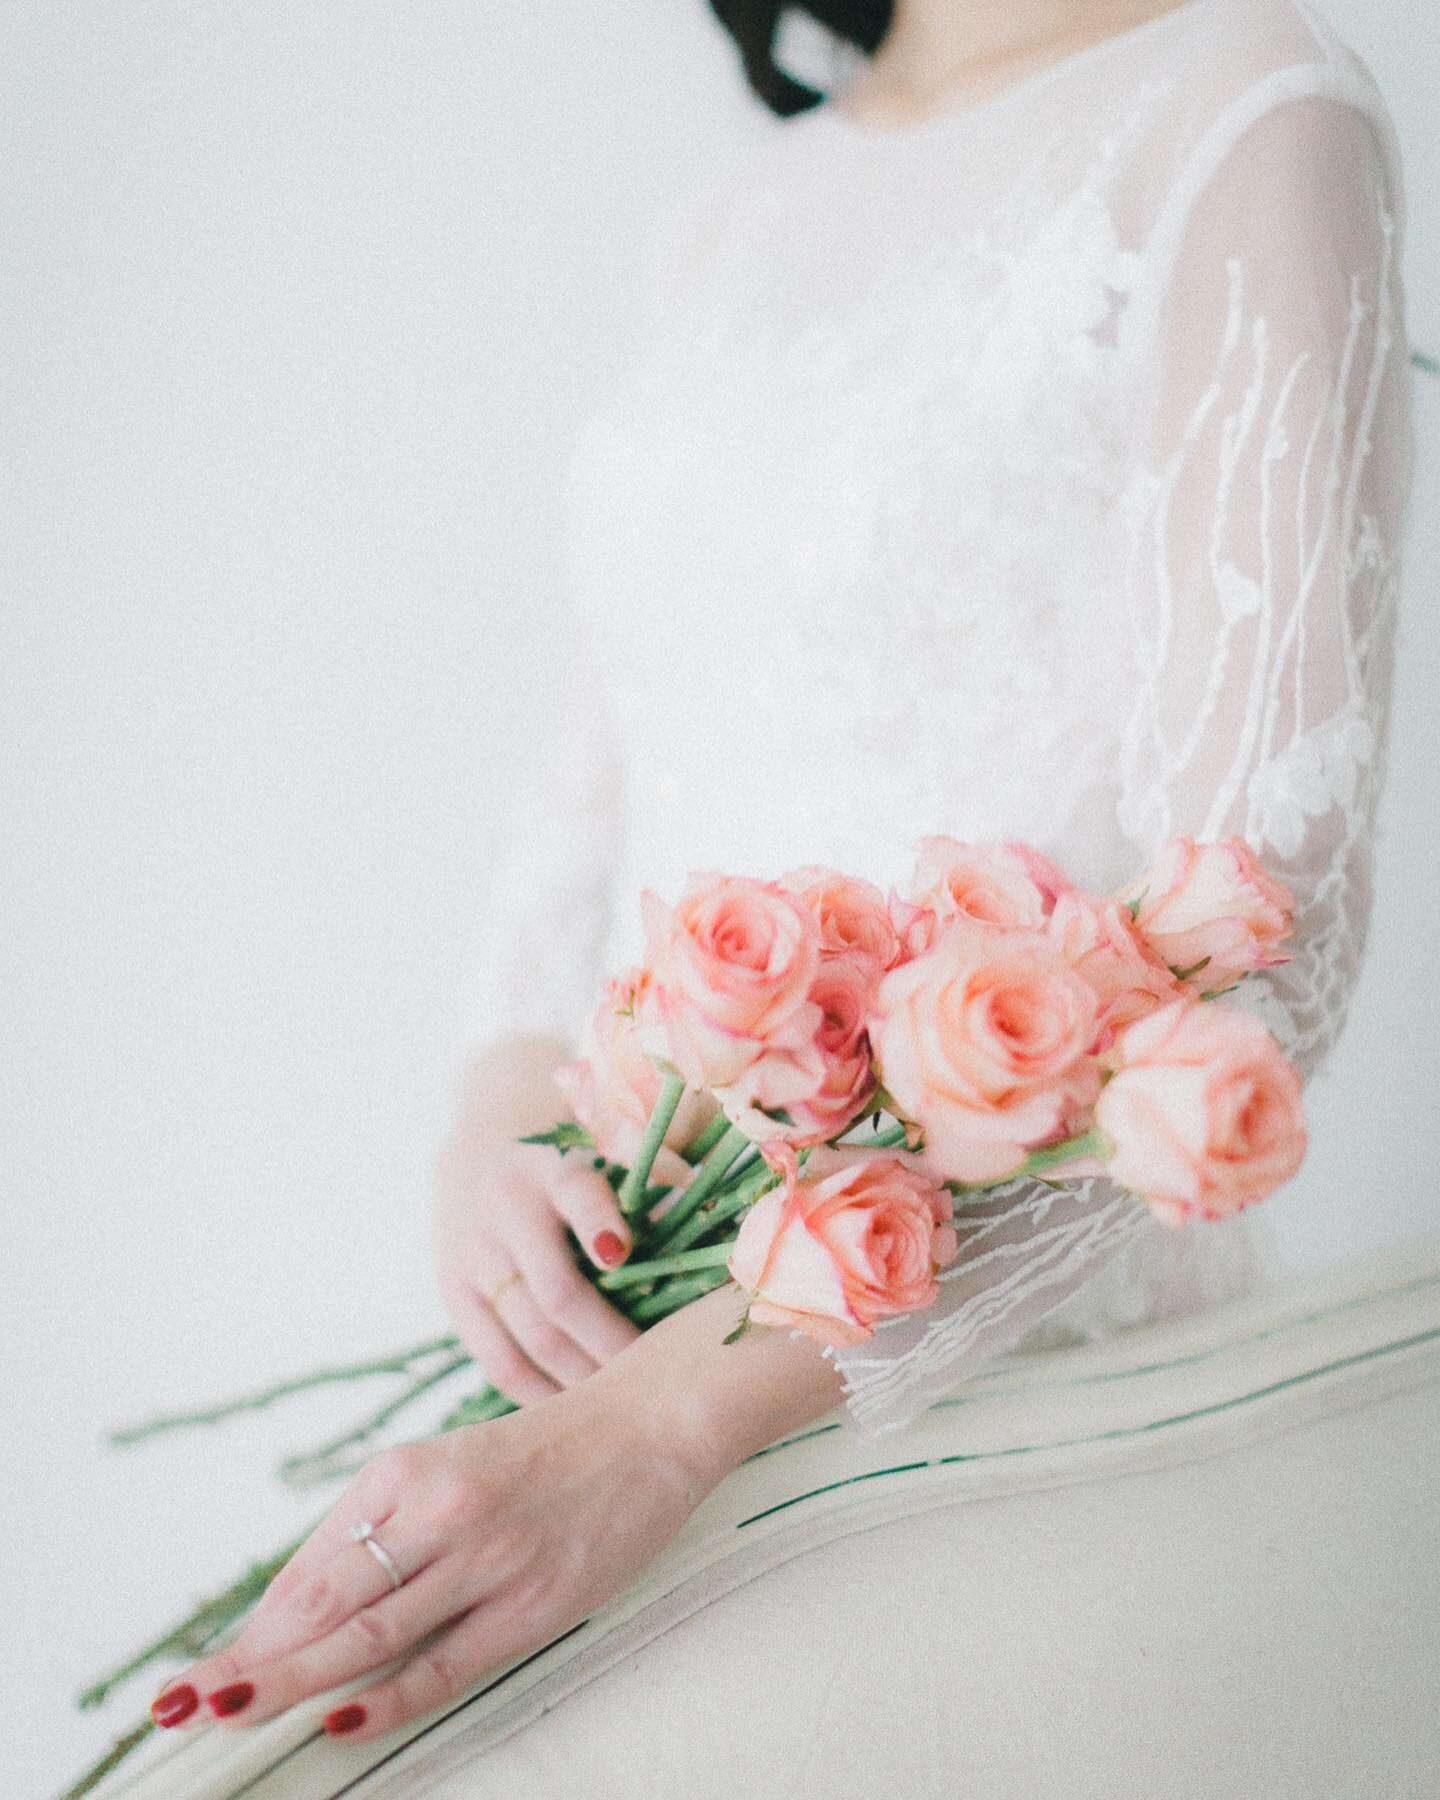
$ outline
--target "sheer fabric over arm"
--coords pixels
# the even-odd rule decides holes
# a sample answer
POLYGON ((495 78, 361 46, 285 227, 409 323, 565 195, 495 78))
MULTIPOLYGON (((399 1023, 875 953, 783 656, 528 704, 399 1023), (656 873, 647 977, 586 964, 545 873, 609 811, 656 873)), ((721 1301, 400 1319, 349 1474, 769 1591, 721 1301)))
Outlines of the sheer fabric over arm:
POLYGON ((1143 858, 1176 831, 1207 839, 1240 834, 1293 889, 1298 907, 1293 961, 1252 984, 1258 1007, 1305 1076, 1315 1072, 1339 1033, 1361 960, 1370 910, 1372 841, 1385 747, 1401 536, 1410 479, 1409 371, 1400 283, 1398 178, 1370 116, 1342 100, 1305 95, 1276 106, 1247 129, 1189 213, 1162 329, 1163 381, 1155 423, 1154 473, 1141 496, 1133 618, 1142 688, 1127 740, 1121 822, 1143 858))
MULTIPOLYGON (((1308 1078, 1337 1036, 1359 966, 1369 912, 1371 847, 1384 747, 1400 540, 1410 475, 1408 379, 1398 267, 1401 197, 1384 135, 1360 107, 1289 84, 1283 76, 1234 105, 1188 158, 1153 240, 1162 265, 1140 367, 1153 377, 1137 435, 1137 471, 1127 498, 1136 700, 1124 737, 1118 816, 1139 870, 1174 832, 1210 839, 1239 833, 1293 889, 1298 903, 1295 958, 1246 994, 1308 1078)), ((851 1419, 865 1430, 890 1430, 1043 1325, 1076 1318, 1082 1331, 1216 1299, 1249 1278, 1243 1221, 1172 1236, 1111 1182, 1095 1179, 1059 1191, 1022 1181, 961 1212, 961 1252, 929 1313, 883 1324, 872 1341, 837 1353, 851 1419)))

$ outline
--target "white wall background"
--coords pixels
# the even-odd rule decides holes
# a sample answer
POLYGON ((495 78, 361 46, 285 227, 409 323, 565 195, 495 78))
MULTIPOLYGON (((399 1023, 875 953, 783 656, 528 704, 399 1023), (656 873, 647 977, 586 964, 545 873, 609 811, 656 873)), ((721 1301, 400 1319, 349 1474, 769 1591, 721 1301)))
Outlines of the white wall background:
MULTIPOLYGON (((3 695, 0 1146, 5 1252, 0 1500, 6 1611, 0 1699, 0 1791, 47 1793, 152 1697, 143 1685, 100 1720, 68 1711, 75 1683, 313 1512, 266 1482, 269 1457, 344 1420, 331 1404, 122 1457, 98 1447, 104 1425, 426 1333, 435 1322, 424 1229, 430 1167, 448 1104, 458 971, 526 700, 527 665, 549 647, 559 462, 568 428, 613 366, 655 207, 756 118, 701 0, 592 0, 504 8, 468 0, 244 0, 10 0, 0 12, 0 667, 3 695)), ((1430 1227, 1440 986, 1408 929, 1439 892, 1433 692, 1440 681, 1440 383, 1420 388, 1420 476, 1374 950, 1347 1036, 1314 1103, 1316 1147, 1304 1178, 1271 1209, 1290 1262, 1314 1263, 1430 1227)), ((1412 332, 1440 350, 1440 144, 1431 109, 1440 59, 1434 0, 1329 0, 1389 94, 1410 161, 1412 332)))

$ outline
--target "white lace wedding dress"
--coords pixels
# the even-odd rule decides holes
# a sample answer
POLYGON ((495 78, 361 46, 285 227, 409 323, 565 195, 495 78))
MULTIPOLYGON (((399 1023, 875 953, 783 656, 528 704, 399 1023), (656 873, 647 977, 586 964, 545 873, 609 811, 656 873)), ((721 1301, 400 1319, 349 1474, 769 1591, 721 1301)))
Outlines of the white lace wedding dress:
MULTIPOLYGON (((1169 833, 1242 834, 1299 897, 1297 957, 1252 994, 1308 1078, 1339 1033, 1366 938, 1375 803, 1382 776, 1400 543, 1410 481, 1409 377, 1400 276, 1403 199, 1392 125, 1368 72, 1303 0, 1190 0, 971 107, 893 129, 860 124, 834 103, 775 125, 676 207, 657 246, 647 310, 625 377, 576 444, 568 564, 575 619, 564 695, 494 861, 468 1006, 472 1046, 517 1029, 575 1032, 608 974, 637 957, 641 888, 675 896, 692 869, 771 875, 812 862, 900 884, 923 834, 1029 839, 1102 891, 1141 869, 1169 833)), ((933 1309, 841 1354, 850 1417, 866 1432, 896 1426, 999 1354, 1221 1298, 1256 1279, 1250 1220, 1172 1235, 1104 1181, 1060 1192, 1025 1182, 966 1212, 962 1250, 933 1309)))

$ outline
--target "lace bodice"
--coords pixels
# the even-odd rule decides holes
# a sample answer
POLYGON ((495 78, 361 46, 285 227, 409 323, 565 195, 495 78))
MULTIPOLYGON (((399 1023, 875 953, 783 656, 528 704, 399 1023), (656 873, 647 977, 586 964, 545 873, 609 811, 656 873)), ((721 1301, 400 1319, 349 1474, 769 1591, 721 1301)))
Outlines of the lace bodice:
MULTIPOLYGON (((1399 269, 1403 194, 1389 117, 1363 65, 1300 0, 1191 0, 974 106, 907 127, 867 128, 828 104, 768 129, 676 206, 657 243, 646 310, 623 381, 579 433, 572 465, 567 560, 575 645, 557 718, 543 727, 482 914, 470 1003, 472 1041, 523 1028, 574 1033, 605 975, 638 955, 640 889, 675 895, 692 869, 768 874, 814 862, 899 884, 923 834, 1030 839, 1087 885, 1106 890, 1140 869, 1169 833, 1242 834, 1298 894, 1298 956, 1251 994, 1309 1077, 1340 1030, 1365 939, 1375 803, 1382 773, 1398 561, 1410 475, 1409 379, 1399 269)), ((967 1212, 964 1248, 934 1308, 841 1355, 853 1417, 873 1428, 896 1424, 981 1363, 1049 1330, 1086 1331, 1213 1296, 1247 1279, 1243 1222, 1172 1236, 1104 1181, 1057 1192, 1028 1181, 967 1212)))

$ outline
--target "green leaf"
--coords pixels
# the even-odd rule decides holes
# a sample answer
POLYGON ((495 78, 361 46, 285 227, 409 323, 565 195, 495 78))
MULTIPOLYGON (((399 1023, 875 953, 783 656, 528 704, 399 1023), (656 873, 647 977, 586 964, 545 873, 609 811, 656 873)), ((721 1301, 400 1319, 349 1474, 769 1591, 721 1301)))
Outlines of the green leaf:
POLYGON ((750 1328, 750 1309, 754 1296, 748 1298, 734 1328, 722 1339, 722 1343, 728 1345, 736 1342, 743 1337, 750 1328))
POLYGON ((565 1153, 573 1149, 595 1149, 594 1141, 588 1130, 574 1121, 564 1121, 556 1124, 546 1131, 522 1137, 519 1141, 523 1143, 552 1146, 565 1153))
POLYGON ((1212 959, 1208 956, 1197 963, 1183 970, 1171 965, 1171 972, 1177 980, 1183 982, 1188 980, 1205 968, 1212 959))

